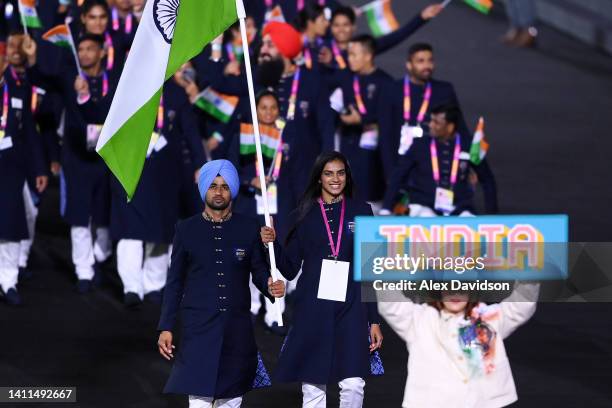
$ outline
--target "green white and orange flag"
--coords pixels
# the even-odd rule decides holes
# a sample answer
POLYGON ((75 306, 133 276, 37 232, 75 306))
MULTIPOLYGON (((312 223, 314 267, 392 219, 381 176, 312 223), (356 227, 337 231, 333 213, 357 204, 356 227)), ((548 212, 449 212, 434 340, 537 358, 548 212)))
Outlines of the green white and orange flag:
POLYGON ((391 8, 391 0, 376 0, 361 7, 361 11, 365 14, 367 21, 369 27, 375 37, 378 37, 392 32, 399 28, 399 24, 391 8))
POLYGON ((38 16, 36 9, 36 0, 19 0, 18 4, 22 22, 25 27, 33 28, 37 29, 42 27, 42 23, 38 16))
POLYGON ((492 8, 493 6, 493 1, 491 0, 464 0, 465 3, 479 11, 484 14, 488 14, 492 8))
MULTIPOLYGON (((262 155, 270 159, 274 158, 280 143, 281 131, 274 127, 264 125, 260 125, 259 128, 260 132, 262 155)), ((252 124, 242 123, 240 129, 240 154, 245 155, 256 154, 254 127, 252 124)))
POLYGON ((195 105, 220 121, 224 123, 228 123, 232 116, 239 102, 239 97, 222 94, 210 87, 206 87, 198 96, 196 100, 195 105))
POLYGON ((72 48, 71 41, 72 43, 72 38, 69 30, 66 24, 63 24, 56 26, 51 29, 42 35, 42 39, 49 41, 58 46, 66 48, 72 48))
POLYGON ((237 20, 236 0, 148 0, 146 5, 124 68, 109 112, 97 144, 96 150, 100 155, 126 191, 128 199, 132 198, 140 178, 156 117, 164 82, 168 79, 185 63, 200 53, 205 46, 237 20))
POLYGON ((484 128, 484 119, 480 117, 477 128, 475 132, 470 150, 470 161, 476 165, 480 164, 485 157, 489 148, 489 145, 485 139, 484 128))

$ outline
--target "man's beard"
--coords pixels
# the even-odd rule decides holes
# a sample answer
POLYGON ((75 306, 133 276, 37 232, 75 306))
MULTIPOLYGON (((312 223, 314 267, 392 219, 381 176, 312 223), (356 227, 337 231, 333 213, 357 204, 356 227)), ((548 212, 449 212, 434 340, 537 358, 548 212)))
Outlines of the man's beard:
POLYGON ((213 210, 220 211, 227 209, 230 206, 231 202, 232 201, 223 202, 223 204, 217 205, 219 204, 215 204, 213 200, 206 200, 206 205, 213 210))
POLYGON ((256 70, 256 76, 258 84, 265 88, 275 88, 278 84, 282 76, 284 69, 284 62, 280 57, 275 59, 269 60, 259 64, 256 70))

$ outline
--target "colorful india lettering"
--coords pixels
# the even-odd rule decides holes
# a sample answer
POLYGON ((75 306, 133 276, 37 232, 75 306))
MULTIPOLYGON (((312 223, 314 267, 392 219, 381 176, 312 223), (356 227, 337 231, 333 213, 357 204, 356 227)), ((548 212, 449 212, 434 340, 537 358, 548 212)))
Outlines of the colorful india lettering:
POLYGON ((532 225, 526 224, 516 224, 510 228, 503 224, 480 224, 476 230, 467 225, 459 224, 451 225, 432 225, 428 227, 421 225, 381 225, 378 230, 379 234, 387 243, 387 257, 406 254, 413 256, 440 257, 484 257, 484 262, 487 270, 530 269, 543 269, 544 263, 544 239, 542 233, 532 225))

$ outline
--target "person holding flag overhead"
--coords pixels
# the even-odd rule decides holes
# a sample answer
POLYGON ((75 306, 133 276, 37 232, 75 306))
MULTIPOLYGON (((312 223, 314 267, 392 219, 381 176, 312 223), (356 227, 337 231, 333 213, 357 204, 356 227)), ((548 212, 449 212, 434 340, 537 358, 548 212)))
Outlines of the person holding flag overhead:
POLYGON ((35 128, 31 110, 32 89, 25 73, 26 58, 21 49, 24 37, 23 33, 12 33, 7 40, 7 51, 8 67, 4 70, 0 87, 2 106, 2 115, 0 121, 0 172, 3 181, 0 190, 0 292, 9 305, 19 305, 22 301, 16 287, 19 271, 20 241, 30 238, 26 216, 26 204, 24 198, 24 186, 28 183, 35 187, 37 193, 42 193, 45 189, 48 181, 42 141, 35 128))
MULTIPOLYGON (((405 155, 414 140, 418 139, 427 134, 431 108, 445 104, 460 106, 453 85, 448 82, 433 79, 435 68, 433 48, 429 43, 416 43, 409 48, 406 66, 407 71, 404 77, 393 82, 381 90, 381 103, 379 120, 381 139, 381 150, 387 183, 400 156, 405 155)), ((457 130, 464 139, 468 140, 472 137, 460 112, 457 126, 457 130)))
MULTIPOLYGON (((473 191, 468 178, 470 168, 475 171, 484 191, 486 213, 493 214, 498 211, 496 185, 495 179, 485 157, 480 155, 480 151, 473 158, 470 152, 472 148, 472 138, 467 138, 458 131, 461 115, 457 105, 443 105, 432 109, 428 135, 416 138, 406 153, 400 159, 398 165, 391 176, 389 186, 384 198, 384 209, 390 212, 399 188, 410 180, 408 192, 410 199, 410 217, 430 217, 438 215, 450 215, 469 216, 475 213, 473 202, 473 191)), ((479 151, 482 141, 482 135, 475 146, 479 151)))
MULTIPOLYGON (((331 30, 332 37, 322 50, 320 57, 320 62, 328 68, 341 70, 348 68, 348 45, 351 39, 355 36, 356 30, 356 15, 354 9, 347 7, 339 7, 332 13, 331 24, 331 30)), ((428 22, 439 14, 444 8, 439 4, 433 4, 426 7, 404 25, 396 30, 384 35, 375 38, 375 55, 381 54, 389 50, 398 45, 424 26, 428 22)))
POLYGON ((233 211, 232 200, 237 196, 240 184, 237 170, 228 160, 214 160, 204 165, 200 171, 198 185, 205 208, 204 212, 178 223, 173 244, 172 260, 166 285, 158 328, 160 332, 158 343, 160 355, 169 360, 175 359, 174 332, 178 313, 181 313, 183 334, 172 370, 164 392, 189 395, 190 408, 240 407, 243 395, 252 389, 270 385, 270 381, 256 346, 249 310, 249 276, 253 275, 253 281, 262 294, 272 301, 284 295, 284 284, 282 280, 273 281, 268 271, 264 249, 259 237, 259 225, 255 219, 233 211))
POLYGON ((194 175, 205 161, 205 154, 198 131, 197 120, 184 88, 190 85, 183 78, 182 68, 165 84, 147 154, 141 178, 133 198, 128 202, 126 194, 119 182, 113 177, 111 181, 112 200, 111 211, 111 236, 117 242, 117 269, 123 285, 124 293, 124 304, 128 307, 138 306, 144 298, 154 303, 161 304, 161 291, 166 281, 169 247, 171 243, 175 224, 179 216, 179 196, 181 187, 181 167, 176 164, 182 160, 182 145, 185 141, 191 155, 191 161, 196 167, 192 168, 191 183, 195 183, 194 175))
POLYGON ((274 377, 278 382, 302 382, 303 408, 324 408, 326 404, 326 385, 334 381, 340 385, 340 407, 361 407, 363 403, 365 380, 370 374, 381 375, 384 371, 377 351, 382 345, 383 338, 376 304, 362 302, 360 282, 353 281, 352 265, 354 244, 355 216, 372 216, 372 209, 366 202, 351 198, 355 189, 350 166, 346 158, 339 152, 325 152, 318 157, 313 167, 309 183, 293 216, 292 227, 285 242, 278 242, 273 227, 263 227, 261 231, 262 241, 267 244, 274 243, 278 268, 286 279, 293 279, 302 270, 296 291, 292 325, 283 345, 274 377))
MULTIPOLYGON (((78 279, 77 290, 81 293, 90 292, 95 272, 94 266, 107 260, 112 251, 108 228, 109 224, 110 190, 109 192, 109 171, 94 150, 115 89, 117 81, 113 73, 104 69, 102 62, 105 54, 103 37, 90 34, 85 34, 79 38, 77 45, 77 56, 78 66, 58 76, 48 76, 42 73, 37 64, 37 46, 35 41, 29 38, 24 41, 24 50, 28 58, 28 73, 33 83, 61 93, 65 110, 65 121, 61 160, 61 193, 60 212, 71 227, 72 257, 78 279), (92 226, 95 226, 95 242, 92 234, 92 226)), ((61 32, 58 28, 51 37, 58 44, 72 44, 72 39, 67 31, 61 32)))

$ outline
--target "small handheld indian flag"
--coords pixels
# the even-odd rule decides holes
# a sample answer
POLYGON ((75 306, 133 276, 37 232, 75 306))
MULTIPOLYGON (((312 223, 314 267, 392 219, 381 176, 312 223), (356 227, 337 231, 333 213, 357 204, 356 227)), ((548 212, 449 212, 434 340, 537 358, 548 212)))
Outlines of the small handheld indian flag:
POLYGON ((270 10, 266 11, 265 15, 264 20, 266 24, 273 21, 281 22, 285 22, 284 14, 283 13, 281 7, 278 5, 276 6, 270 10))
MULTIPOLYGON (((280 137, 281 133, 280 130, 274 127, 263 125, 259 126, 261 141, 262 155, 270 159, 274 158, 280 142, 280 137)), ((240 129, 240 155, 246 155, 255 154, 256 152, 254 129, 253 124, 242 123, 240 129)))
POLYGON ((387 34, 394 31, 399 28, 399 24, 393 13, 391 6, 391 0, 376 0, 361 7, 361 11, 365 13, 368 24, 374 36, 377 37, 387 34))
POLYGON ((484 14, 488 14, 493 6, 493 1, 491 0, 464 0, 465 3, 479 11, 484 14))
POLYGON ((484 128, 484 121, 483 117, 480 117, 477 128, 475 132, 470 150, 470 161, 475 165, 480 164, 485 157, 489 148, 489 145, 485 139, 484 128))
POLYGON ((56 26, 51 29, 43 34, 42 39, 49 41, 55 45, 66 48, 72 48, 72 38, 69 30, 66 24, 63 24, 56 26))
POLYGON ((37 29, 42 27, 42 23, 38 16, 36 9, 36 0, 19 0, 18 4, 21 17, 22 23, 25 27, 33 28, 37 29))
POLYGON ((239 101, 239 97, 222 94, 209 87, 208 87, 198 95, 195 105, 196 106, 222 122, 227 123, 229 122, 234 112, 239 101))
POLYGON ((168 79, 185 63, 200 53, 205 46, 224 31, 238 19, 237 5, 236 0, 147 0, 128 58, 121 75, 112 103, 97 144, 96 150, 126 191, 128 199, 132 198, 139 182, 156 117, 164 82, 168 79))

